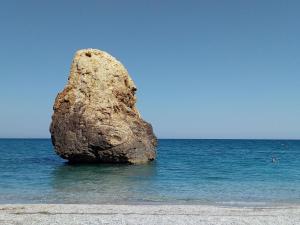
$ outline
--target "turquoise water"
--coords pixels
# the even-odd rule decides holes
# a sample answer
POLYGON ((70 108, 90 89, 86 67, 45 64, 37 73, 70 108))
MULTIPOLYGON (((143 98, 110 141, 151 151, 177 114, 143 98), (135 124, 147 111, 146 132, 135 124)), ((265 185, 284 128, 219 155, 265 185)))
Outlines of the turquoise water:
POLYGON ((50 139, 0 139, 0 203, 138 203, 185 203, 214 204, 262 204, 285 203, 300 203, 300 141, 274 140, 159 140, 158 153, 158 158, 155 162, 145 165, 138 166, 130 165, 70 165, 54 154, 50 139))

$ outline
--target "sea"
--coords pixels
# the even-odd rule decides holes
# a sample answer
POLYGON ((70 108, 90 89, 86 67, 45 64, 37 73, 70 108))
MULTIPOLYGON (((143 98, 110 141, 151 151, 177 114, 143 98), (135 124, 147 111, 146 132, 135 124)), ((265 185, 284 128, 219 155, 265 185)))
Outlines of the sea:
POLYGON ((246 140, 160 139, 158 143, 158 150, 157 160, 145 165, 83 164, 85 165, 72 165, 55 154, 52 144, 50 139, 0 139, 0 203, 56 203, 97 204, 197 204, 259 206, 279 204, 300 204, 300 140, 246 140))

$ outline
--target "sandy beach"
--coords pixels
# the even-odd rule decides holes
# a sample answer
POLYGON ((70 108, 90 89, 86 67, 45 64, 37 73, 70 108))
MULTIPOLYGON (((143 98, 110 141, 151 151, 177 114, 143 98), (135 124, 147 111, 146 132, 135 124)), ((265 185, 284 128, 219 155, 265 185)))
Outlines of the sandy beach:
POLYGON ((300 206, 296 205, 269 207, 226 207, 216 206, 194 205, 103 205, 59 204, 51 204, 19 205, 14 204, 10 205, 0 205, 0 224, 6 225, 17 224, 31 225, 38 224, 61 224, 119 224, 136 224, 147 225, 157 224, 159 225, 176 224, 219 225, 257 225, 261 224, 266 225, 295 225, 300 224, 300 206))

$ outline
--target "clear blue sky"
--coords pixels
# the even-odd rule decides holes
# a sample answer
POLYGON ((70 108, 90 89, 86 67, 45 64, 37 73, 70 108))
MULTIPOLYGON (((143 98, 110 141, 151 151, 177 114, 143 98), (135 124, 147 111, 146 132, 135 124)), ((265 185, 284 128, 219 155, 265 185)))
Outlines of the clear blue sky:
POLYGON ((1 67, 0 92, 0 137, 50 137, 48 129, 51 120, 52 106, 57 93, 62 90, 66 83, 72 58, 76 50, 83 48, 97 48, 108 52, 117 58, 125 65, 138 87, 138 106, 143 117, 153 124, 157 136, 163 138, 300 138, 300 1, 275 0, 179 1, 145 1, 141 0, 131 1, 70 1, 56 0, 42 1, 26 1, 2 0, 0 4, 0 62, 1 67))

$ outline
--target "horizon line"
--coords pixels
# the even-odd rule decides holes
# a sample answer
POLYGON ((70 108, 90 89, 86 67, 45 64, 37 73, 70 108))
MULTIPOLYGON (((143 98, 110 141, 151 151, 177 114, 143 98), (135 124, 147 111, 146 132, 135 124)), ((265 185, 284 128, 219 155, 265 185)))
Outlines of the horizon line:
MULTIPOLYGON (((291 140, 291 141, 295 140, 296 141, 300 141, 300 138, 175 138, 169 137, 171 138, 156 138, 159 140, 291 140)), ((51 140, 51 137, 0 137, 0 141, 2 139, 47 139, 51 140)))

